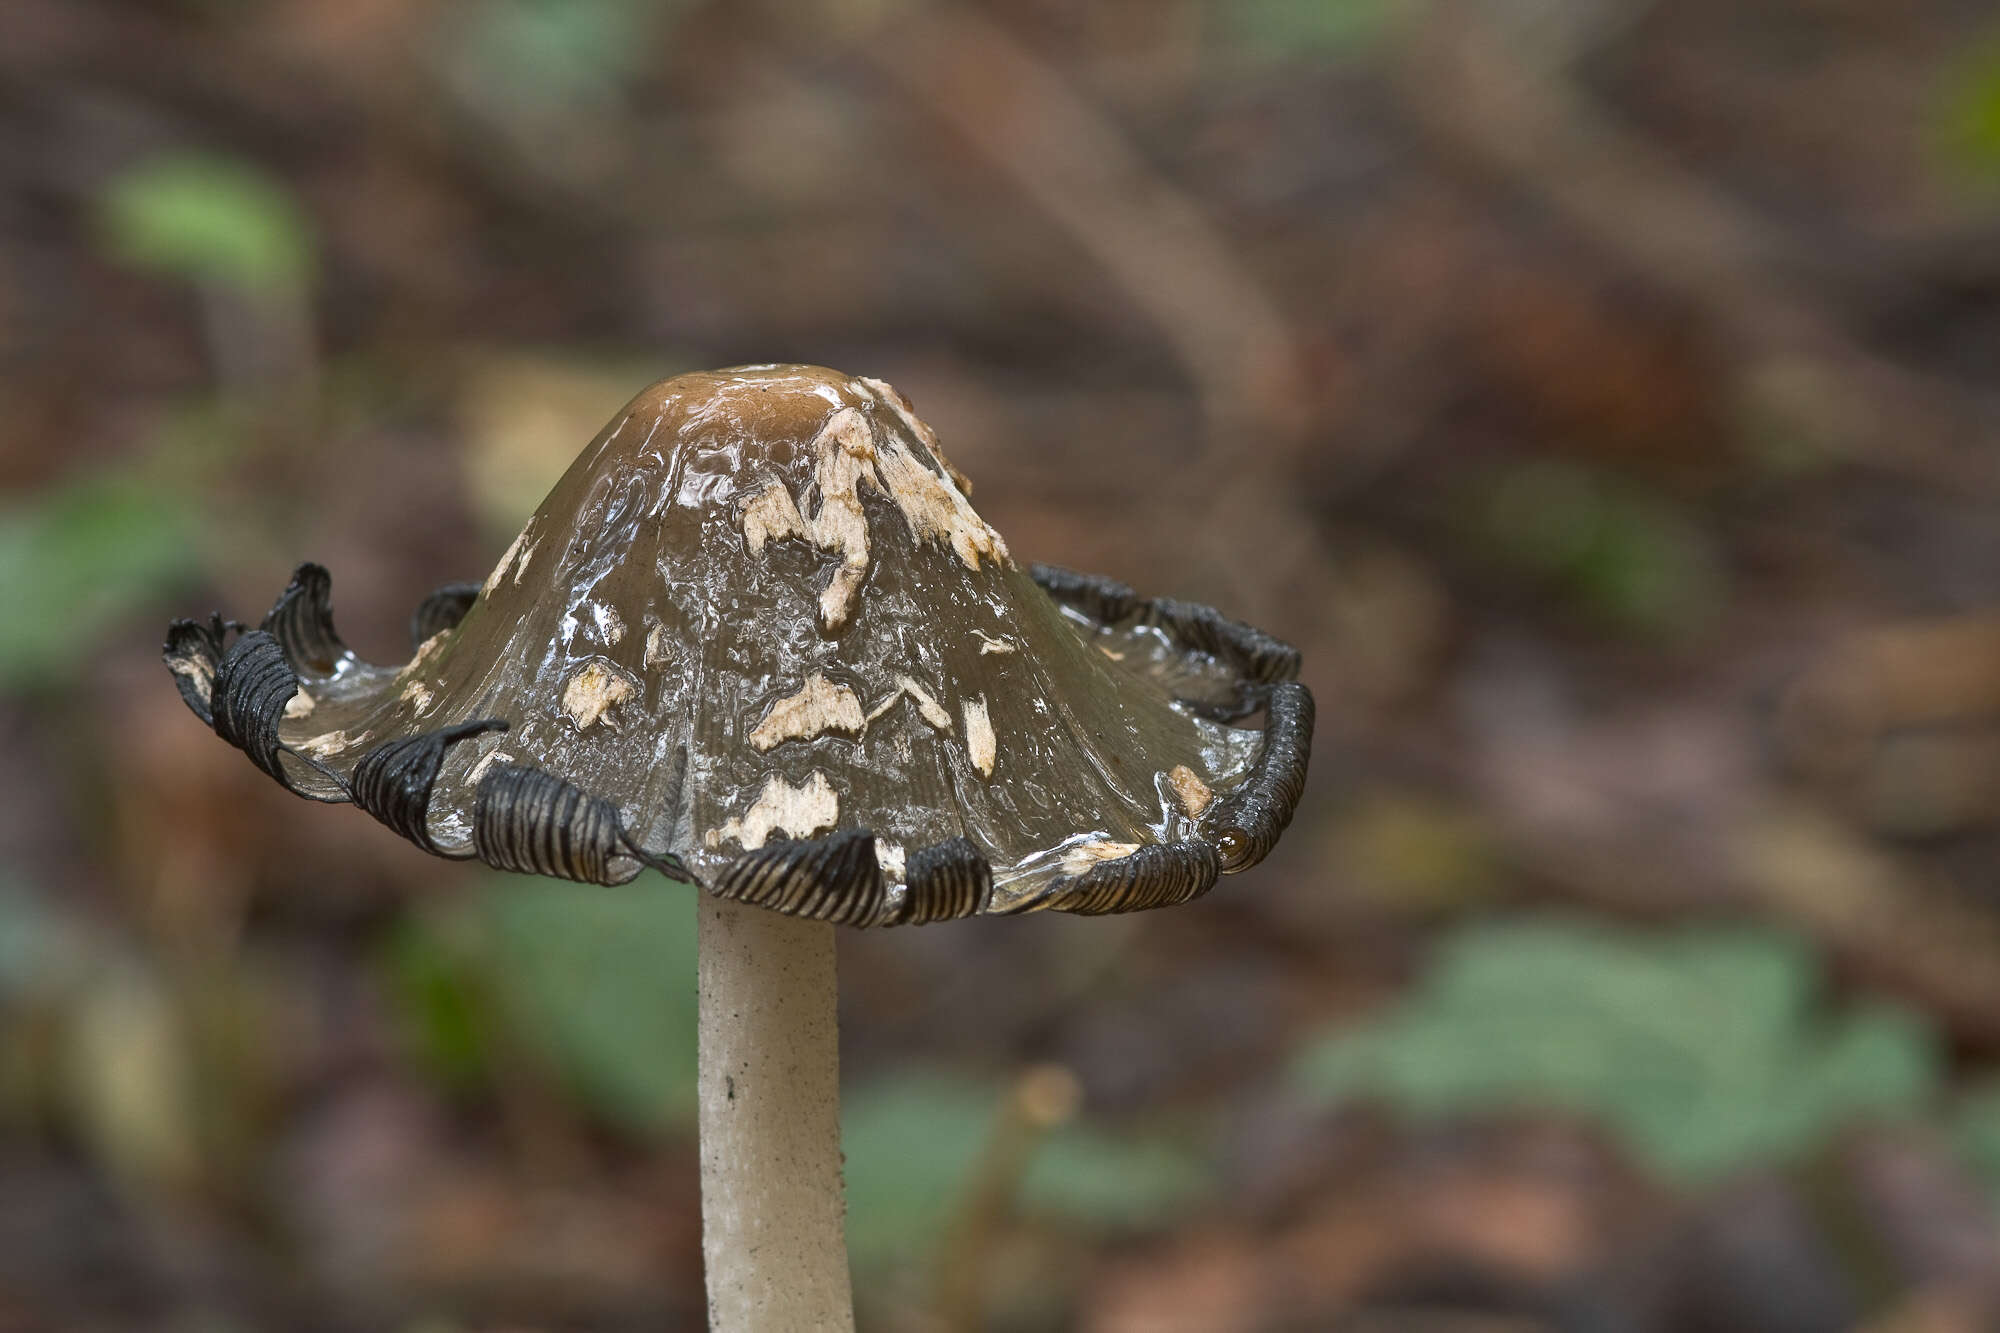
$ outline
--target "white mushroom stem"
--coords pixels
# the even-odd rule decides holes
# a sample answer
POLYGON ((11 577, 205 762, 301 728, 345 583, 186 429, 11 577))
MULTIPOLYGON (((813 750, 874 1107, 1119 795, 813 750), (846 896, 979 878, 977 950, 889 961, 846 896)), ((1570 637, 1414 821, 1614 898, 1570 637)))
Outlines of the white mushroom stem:
POLYGON ((699 1110, 701 1200, 710 1328, 718 1333, 767 1333, 772 1330, 853 1330, 852 1295, 845 1245, 840 1143, 834 926, 701 895, 698 912, 699 1110))

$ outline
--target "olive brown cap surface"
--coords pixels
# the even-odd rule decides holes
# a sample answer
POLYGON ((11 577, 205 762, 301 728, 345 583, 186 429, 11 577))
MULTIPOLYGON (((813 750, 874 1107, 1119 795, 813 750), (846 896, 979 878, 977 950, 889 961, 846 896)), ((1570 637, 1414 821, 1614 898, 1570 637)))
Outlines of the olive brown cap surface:
POLYGON ((649 865, 722 896, 801 916, 859 926, 1050 909, 1098 914, 1182 903, 1265 856, 1290 818, 1303 784, 1314 709, 1293 648, 1217 612, 1064 570, 1022 565, 968 502, 969 486, 894 388, 815 367, 753 366, 663 380, 637 396, 578 458, 482 583, 441 587, 412 615, 412 659, 396 668, 361 662, 333 630, 328 572, 305 564, 256 631, 214 618, 172 626, 165 658, 194 712, 290 790, 318 801, 351 801, 430 853, 586 881, 620 883, 649 865))

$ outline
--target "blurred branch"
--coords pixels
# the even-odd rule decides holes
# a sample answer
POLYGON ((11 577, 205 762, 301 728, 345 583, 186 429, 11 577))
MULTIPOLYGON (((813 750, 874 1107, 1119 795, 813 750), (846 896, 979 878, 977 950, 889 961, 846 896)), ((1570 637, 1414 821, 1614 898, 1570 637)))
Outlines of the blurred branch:
POLYGON ((1986 1047, 2000 1045, 2000 919, 1876 848, 1838 822, 1809 808, 1781 806, 1754 812, 1725 837, 1737 886, 1749 903, 1803 929, 1872 978, 1916 997, 1951 1030, 1986 1047))
POLYGON ((1522 782, 1512 770, 1468 762, 1462 744, 1354 726, 1340 739, 1356 769, 1403 774, 1493 814, 1498 859, 1524 880, 1551 894, 1621 917, 1657 921, 1720 913, 1757 915, 1799 930, 1865 980, 1908 997, 1956 1038, 1988 1050, 2000 1049, 2000 914, 1805 801, 1745 795, 1698 814, 1661 801, 1593 793, 1599 800, 1585 818, 1537 812, 1492 784, 1522 782))
POLYGON ((1637 836, 1627 827, 1591 839, 1515 825, 1505 833, 1508 854, 1521 870, 1593 907, 1647 918, 1746 909, 1802 931, 1870 981, 1909 996, 1956 1036, 1987 1048, 2000 1047, 2000 920, 1874 847, 1836 821, 1805 806, 1782 805, 1748 810, 1728 826, 1706 830, 1701 849, 1674 845, 1670 838, 1637 836), (1647 850, 1643 863, 1634 860, 1633 848, 1647 850))
POLYGON ((1972 1290, 1969 1283, 1956 1287, 1939 1282, 1912 1290, 1878 1318, 1867 1323, 1857 1333, 1976 1333, 1991 1326, 1994 1301, 1991 1294, 1972 1290))
POLYGON ((1786 690, 1779 702, 1776 739, 1793 768, 1851 809, 1855 817, 1878 832, 1924 835, 1954 832, 1994 822, 2000 808, 2000 615, 1984 612, 1874 626, 1830 647, 1786 690))
POLYGON ((1202 406, 1202 457, 1185 470, 1162 526, 1193 544, 1190 563, 1218 580, 1200 591, 1263 623, 1298 624, 1297 606, 1325 583, 1325 553, 1310 520, 1296 502, 1295 466, 1309 438, 1311 394, 1297 331, 1196 200, 1146 161, 1124 132, 1076 91, 1065 75, 970 3, 897 4, 855 43, 858 53, 964 138, 1093 258, 1130 303, 1147 317, 1172 349, 1202 406), (1257 531, 1266 557, 1250 569, 1224 544, 1257 531))
MULTIPOLYGON (((1521 190, 1618 263, 1709 313, 1741 355, 1736 388, 1748 406, 1772 424, 1851 461, 1952 489, 2000 492, 2000 470, 1990 446, 2000 437, 2000 400, 1895 364, 1864 347, 1783 272, 1802 247, 1623 127, 1579 89, 1563 64, 1537 57, 1527 43, 1511 42, 1480 8, 1457 0, 1436 0, 1412 43, 1403 82, 1404 102, 1415 125, 1449 153, 1521 190)), ((1573 60, 1574 48, 1558 42, 1555 47, 1573 60)))
POLYGON ((984 1286, 990 1270, 989 1257, 1009 1216, 1036 1150, 1049 1133, 1075 1116, 1082 1090, 1074 1074, 1059 1065, 1040 1065, 1023 1072, 1009 1090, 994 1127, 966 1186, 939 1250, 934 1306, 938 1330, 967 1333, 986 1327, 984 1286))
POLYGON ((1282 312, 1242 264, 1196 200, 1150 166, 1122 132, 1075 90, 1059 71, 969 4, 902 6, 855 44, 857 52, 960 134, 1093 257, 1130 302, 1147 316, 1170 345, 1200 395, 1213 441, 1228 441, 1246 430, 1288 447, 1301 431, 1302 369, 1296 335, 1282 312))

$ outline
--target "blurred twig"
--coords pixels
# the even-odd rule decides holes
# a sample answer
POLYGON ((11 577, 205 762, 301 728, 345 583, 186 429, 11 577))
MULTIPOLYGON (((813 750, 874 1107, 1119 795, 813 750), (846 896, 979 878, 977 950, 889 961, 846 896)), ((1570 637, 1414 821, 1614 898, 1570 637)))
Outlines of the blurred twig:
MULTIPOLYGON (((1528 43, 1511 42, 1484 10, 1459 0, 1437 0, 1413 41, 1404 78, 1404 101, 1414 123, 1446 152, 1526 193, 1613 260, 1711 315, 1738 356, 1736 391, 1754 415, 1841 458, 1936 485, 1988 494, 2000 489, 2000 467, 1990 446, 2000 437, 2000 401, 1891 362, 1865 347, 1784 273, 1798 247, 1792 239, 1672 161, 1587 98, 1563 63, 1538 57, 1528 43)), ((1551 47, 1573 61, 1574 47, 1556 42, 1551 47)))
POLYGON ((1296 336, 1283 313, 1245 268, 1196 200, 1147 163, 1125 135, 1073 88, 1061 73, 972 5, 902 6, 857 43, 857 52, 960 134, 1091 255, 1130 302, 1153 322, 1198 390, 1214 440, 1230 440, 1240 431, 1257 431, 1272 445, 1291 442, 1301 429, 1302 373, 1296 336))
POLYGON ((1298 623, 1296 608, 1325 587, 1325 552, 1309 518, 1296 503, 1295 470, 1308 439, 1312 399, 1296 330, 1195 199, 1148 163, 1122 130, 1078 93, 1063 74, 971 4, 896 4, 856 42, 857 52, 963 137, 1093 258, 1130 304, 1145 315, 1171 347, 1203 408, 1202 456, 1185 470, 1162 526, 1193 545, 1192 565, 1216 573, 1217 585, 1194 590, 1238 608, 1241 614, 1283 627, 1298 623), (1264 556, 1251 571, 1222 544, 1257 531, 1264 556))
POLYGON ((1991 1328, 1995 1302, 1990 1294, 1934 1283, 1912 1291, 1880 1317, 1865 1324, 1856 1333, 1976 1333, 1991 1328))
POLYGON ((1848 805, 1871 828, 1887 833, 1936 834, 1991 823, 2000 813, 1994 774, 2000 773, 2000 616, 1986 612, 1883 625, 1858 633, 1821 655, 1781 697, 1777 737, 1793 767, 1848 805))
POLYGON ((983 1283, 989 1268, 986 1258, 1010 1212, 1036 1150, 1048 1134, 1075 1115, 1082 1091, 1074 1074, 1060 1066, 1044 1065, 1024 1071, 1009 1091, 983 1152, 976 1165, 940 1247, 934 1305, 938 1329, 956 1333, 971 1333, 985 1326, 983 1283))
POLYGON ((1911 998, 1957 1039, 1987 1049, 2000 1048, 2000 916, 1808 803, 1779 799, 1752 799, 1697 818, 1666 804, 1604 801, 1585 819, 1536 816, 1483 787, 1459 748, 1358 727, 1341 735, 1349 757, 1358 767, 1409 774, 1495 814, 1494 834, 1499 859, 1529 884, 1597 910, 1635 919, 1664 920, 1719 913, 1759 915, 1803 932, 1855 974, 1911 998))

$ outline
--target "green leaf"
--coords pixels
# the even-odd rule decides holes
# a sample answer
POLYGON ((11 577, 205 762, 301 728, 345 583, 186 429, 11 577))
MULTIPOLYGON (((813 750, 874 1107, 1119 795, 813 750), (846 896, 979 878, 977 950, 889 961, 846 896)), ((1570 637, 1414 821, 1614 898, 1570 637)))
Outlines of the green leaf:
POLYGON ((490 1076, 492 1055, 491 1004, 487 962, 477 933, 479 924, 469 904, 459 904, 455 910, 433 910, 406 917, 391 936, 384 961, 404 1027, 419 1059, 443 1084, 460 1090, 479 1086, 490 1076))
POLYGON ((192 280, 227 283, 251 294, 292 294, 308 289, 313 278, 315 245, 309 221, 285 186, 243 162, 204 154, 176 153, 151 158, 113 178, 98 198, 98 220, 107 251, 127 264, 192 280))
POLYGON ((0 686, 15 688, 53 683, 70 674, 96 647, 105 628, 197 571, 200 562, 192 521, 174 495, 129 476, 108 475, 75 480, 26 505, 0 511, 0 602, 8 611, 0 621, 0 686))
POLYGON ((1381 45, 1407 8, 1407 0, 1230 0, 1218 7, 1218 14, 1231 34, 1252 53, 1278 59, 1299 58, 1340 59, 1369 54, 1381 45))
POLYGON ((1587 613, 1635 631, 1672 635, 1696 631, 1712 618, 1726 592, 1723 570, 1707 534, 1683 511, 1636 487, 1570 464, 1543 460, 1514 467, 1496 477, 1485 499, 1482 527, 1495 555, 1526 573, 1550 581, 1587 613))
POLYGON ((41 894, 0 871, 0 1008, 24 995, 31 997, 78 985, 102 954, 102 946, 72 912, 62 910, 41 894))
MULTIPOLYGON (((848 1197, 848 1243, 857 1266, 881 1266, 931 1255, 963 1198, 970 1175, 992 1137, 999 1111, 1009 1094, 1004 1086, 930 1072, 891 1076, 858 1089, 844 1098, 843 1137, 848 1197)), ((1051 1132, 1025 1173, 1017 1206, 1023 1211, 1103 1229, 1144 1226, 1187 1206, 1207 1185, 1206 1171, 1186 1148, 1160 1135, 1114 1135, 1081 1123, 1051 1132)))
POLYGON ((850 1253, 857 1265, 880 1265, 932 1251, 984 1143, 988 1139, 1004 1090, 945 1077, 916 1074, 882 1080, 843 1097, 842 1142, 847 1190, 847 1234, 850 1253))
POLYGON ((1417 1116, 1437 1116, 1509 1108, 1557 1108, 1602 1117, 1667 1173, 1699 1178, 1752 1161, 1796 1156, 1854 1117, 1905 1114, 1921 1109, 1938 1087, 1940 1058, 1932 1031, 1912 1014, 1878 1004, 1833 1019, 1816 1015, 1817 963, 1797 938, 1766 930, 1705 928, 1654 936, 1562 920, 1470 925, 1442 943, 1427 973, 1397 1008, 1358 1028, 1325 1034, 1303 1051, 1292 1072, 1299 1088, 1318 1100, 1376 1097, 1417 1116))
POLYGON ((645 65, 647 40, 657 24, 671 21, 685 5, 679 0, 660 5, 652 0, 486 0, 469 11, 446 56, 463 89, 474 96, 512 104, 512 115, 604 102, 616 96, 645 65))
POLYGON ((1952 1134, 1960 1153, 1982 1180, 1991 1197, 2000 1205, 2000 1077, 1990 1077, 1961 1097, 1953 1115, 1952 1134))
POLYGON ((1159 1225, 1197 1200, 1211 1184, 1205 1166, 1182 1142, 1155 1134, 1128 1138, 1085 1127, 1072 1127, 1054 1133, 1024 1178, 1021 1203, 1023 1211, 1046 1213, 1106 1229, 1135 1229, 1159 1225))
POLYGON ((505 1015, 523 1037, 601 1115, 635 1132, 662 1132, 688 1124, 696 1106, 696 956, 693 891, 650 875, 614 891, 527 877, 498 877, 481 893, 491 935, 490 981, 505 1015))
POLYGON ((1950 158, 1969 175, 1991 179, 2000 178, 2000 33, 1976 45, 1960 63, 1946 85, 1941 116, 1943 145, 1950 158))

